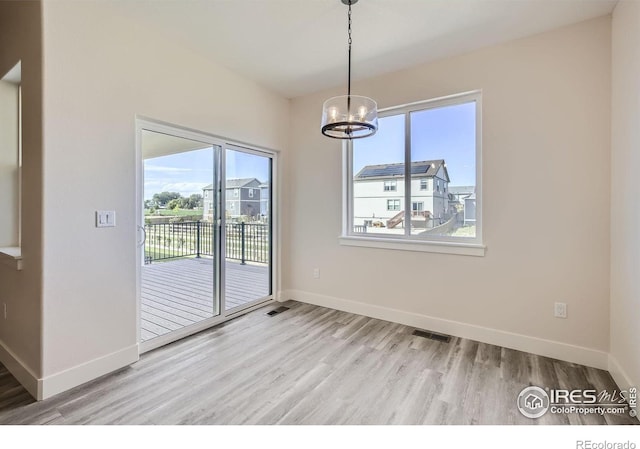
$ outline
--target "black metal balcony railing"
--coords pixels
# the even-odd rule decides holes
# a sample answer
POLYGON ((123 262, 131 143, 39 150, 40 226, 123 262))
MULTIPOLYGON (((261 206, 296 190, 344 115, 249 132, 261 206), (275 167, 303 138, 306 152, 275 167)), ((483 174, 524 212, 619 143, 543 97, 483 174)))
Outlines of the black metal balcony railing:
MULTIPOLYGON (((163 260, 176 258, 210 256, 214 255, 216 237, 213 223, 200 221, 151 224, 145 224, 146 237, 145 246, 145 264, 157 260, 163 260)), ((248 262, 269 263, 270 245, 270 238, 269 225, 265 224, 243 223, 227 223, 226 228, 226 258, 240 260, 242 264, 248 262)))

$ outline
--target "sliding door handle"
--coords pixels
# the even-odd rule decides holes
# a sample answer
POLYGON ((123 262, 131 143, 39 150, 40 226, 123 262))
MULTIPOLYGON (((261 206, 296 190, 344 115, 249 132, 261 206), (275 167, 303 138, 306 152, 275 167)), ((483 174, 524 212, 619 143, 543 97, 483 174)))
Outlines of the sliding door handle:
POLYGON ((137 226, 140 231, 142 231, 142 235, 143 237, 142 241, 138 243, 139 248, 140 247, 144 245, 146 243, 147 235, 145 227, 139 225, 137 226))

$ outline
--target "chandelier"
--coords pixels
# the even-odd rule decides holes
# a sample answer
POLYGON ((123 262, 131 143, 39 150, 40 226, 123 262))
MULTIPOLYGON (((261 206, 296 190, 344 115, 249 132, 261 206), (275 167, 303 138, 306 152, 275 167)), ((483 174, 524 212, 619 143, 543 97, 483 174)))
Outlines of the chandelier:
POLYGON ((351 55, 352 41, 351 18, 352 12, 351 7, 359 0, 340 0, 343 4, 348 5, 348 76, 347 95, 338 96, 327 99, 324 103, 323 108, 321 130, 325 136, 338 139, 354 139, 368 137, 374 134, 378 129, 377 110, 377 105, 375 101, 367 96, 351 95, 351 55))

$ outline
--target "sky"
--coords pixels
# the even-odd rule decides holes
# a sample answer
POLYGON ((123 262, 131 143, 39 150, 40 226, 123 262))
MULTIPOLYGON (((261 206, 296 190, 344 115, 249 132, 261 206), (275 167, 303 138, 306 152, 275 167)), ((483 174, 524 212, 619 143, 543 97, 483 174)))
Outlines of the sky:
MULTIPOLYGON (((202 194, 202 188, 214 182, 214 148, 210 147, 205 149, 190 151, 161 157, 146 159, 144 163, 144 199, 151 199, 155 193, 159 193, 164 191, 177 192, 186 197, 192 194, 202 194)), ((227 179, 246 178, 256 178, 262 182, 267 182, 269 171, 269 158, 231 150, 227 150, 226 173, 227 179)))
MULTIPOLYGON (((411 114, 412 139, 411 144, 413 161, 445 159, 452 186, 475 186, 475 102, 462 104, 420 111, 411 114)), ((144 199, 151 199, 155 193, 166 191, 177 192, 186 197, 195 193, 202 194, 202 187, 213 183, 214 149, 212 148, 192 151, 145 160, 145 184, 144 199)), ((366 165, 404 162, 404 114, 379 118, 379 129, 375 135, 366 139, 354 140, 354 174, 366 165)), ((226 162, 227 179, 246 178, 256 178, 262 182, 268 181, 269 163, 268 158, 226 149, 226 162)))
MULTIPOLYGON (((410 113, 412 161, 444 159, 447 167, 452 186, 475 186, 475 102, 431 109, 410 113)), ((404 162, 404 114, 379 118, 379 129, 375 135, 366 139, 354 140, 354 175, 366 165, 404 162)))

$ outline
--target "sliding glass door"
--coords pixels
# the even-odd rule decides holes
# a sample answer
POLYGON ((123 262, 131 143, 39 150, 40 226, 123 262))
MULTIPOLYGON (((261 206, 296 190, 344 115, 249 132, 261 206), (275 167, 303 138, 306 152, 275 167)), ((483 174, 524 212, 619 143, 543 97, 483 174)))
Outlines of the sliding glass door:
POLYGON ((219 205, 218 197, 220 147, 197 141, 167 134, 143 130, 141 137, 144 173, 144 232, 143 261, 141 273, 141 307, 140 337, 142 343, 162 336, 164 340, 173 333, 196 325, 220 314, 219 263, 219 205))
POLYGON ((273 184, 272 179, 272 157, 268 154, 239 147, 228 146, 225 150, 225 187, 223 195, 225 203, 225 222, 224 235, 225 271, 224 286, 225 311, 230 312, 241 310, 271 297, 272 293, 272 201, 273 184))
POLYGON ((138 311, 141 352, 147 351, 203 330, 273 300, 274 294, 274 214, 273 210, 275 153, 233 145, 213 136, 149 121, 138 120, 138 171, 140 180, 138 191, 138 228, 139 232, 137 277, 139 306, 138 311))

